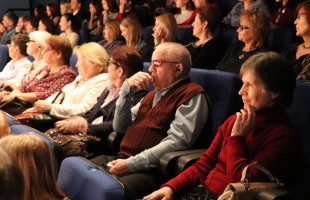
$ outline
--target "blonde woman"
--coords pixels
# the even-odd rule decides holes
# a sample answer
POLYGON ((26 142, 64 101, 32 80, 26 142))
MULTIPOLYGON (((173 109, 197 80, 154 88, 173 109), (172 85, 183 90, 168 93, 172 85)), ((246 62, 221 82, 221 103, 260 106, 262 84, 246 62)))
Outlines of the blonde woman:
POLYGON ((155 47, 160 44, 164 42, 177 42, 179 41, 178 37, 177 28, 177 23, 175 17, 170 13, 165 13, 156 17, 155 21, 155 25, 153 28, 154 45, 155 47))
POLYGON ((122 20, 120 25, 121 35, 125 38, 126 44, 127 46, 136 48, 141 55, 144 61, 148 59, 150 56, 150 49, 147 43, 144 42, 143 39, 142 27, 140 23, 136 17, 134 16, 128 16, 122 20))
POLYGON ((79 75, 73 82, 63 87, 61 91, 64 93, 64 98, 61 104, 52 103, 57 96, 58 92, 52 95, 45 100, 40 100, 34 103, 34 107, 27 110, 27 111, 33 111, 45 113, 48 113, 52 116, 59 119, 64 119, 73 116, 81 116, 90 110, 97 101, 98 96, 99 96, 109 83, 108 74, 103 72, 107 72, 107 64, 109 56, 103 47, 97 43, 93 42, 89 42, 82 45, 77 51, 78 60, 76 65, 78 69, 79 75))
POLYGON ((63 200, 68 199, 62 191, 57 187, 56 183, 57 173, 56 166, 56 162, 54 156, 50 150, 46 142, 37 136, 32 134, 22 134, 18 135, 10 135, 0 139, 0 145, 4 150, 8 152, 16 158, 21 169, 24 177, 24 196, 23 200, 42 200, 61 199, 63 200))

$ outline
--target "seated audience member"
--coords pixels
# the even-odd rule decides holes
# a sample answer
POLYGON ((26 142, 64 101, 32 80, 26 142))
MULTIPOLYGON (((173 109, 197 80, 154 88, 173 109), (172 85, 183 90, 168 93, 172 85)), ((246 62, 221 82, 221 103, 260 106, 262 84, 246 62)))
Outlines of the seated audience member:
MULTIPOLYGON (((102 92, 93 108, 82 117, 74 117, 61 121, 56 122, 55 127, 64 131, 76 134, 80 133, 98 136, 101 140, 96 144, 92 144, 88 147, 89 155, 98 155, 105 152, 104 146, 108 136, 113 130, 112 124, 114 116, 116 100, 117 100, 120 94, 120 88, 126 79, 127 79, 137 72, 142 71, 143 65, 142 59, 139 53, 135 49, 125 46, 120 46, 112 50, 108 68, 108 74, 110 81, 110 85, 102 92)), ((137 90, 134 95, 130 104, 134 105, 139 102, 146 93, 146 91, 137 90)))
POLYGON ((176 0, 176 6, 179 10, 179 12, 174 15, 175 18, 178 25, 190 25, 194 20, 196 13, 196 11, 192 9, 191 2, 190 0, 176 0))
POLYGON ((207 6, 211 6, 217 9, 219 9, 215 4, 211 3, 211 1, 214 2, 211 0, 192 0, 196 9, 199 9, 207 6))
POLYGON ((19 33, 25 34, 27 33, 26 26, 26 24, 29 20, 30 22, 30 17, 26 16, 20 16, 18 19, 15 29, 16 34, 21 34, 19 33))
POLYGON ((218 64, 215 69, 218 70, 236 73, 238 74, 241 66, 249 57, 259 52, 266 51, 266 42, 265 40, 269 32, 270 28, 270 22, 268 17, 265 12, 257 11, 247 11, 240 15, 240 25, 237 30, 238 34, 238 39, 243 43, 234 44, 230 47, 229 47, 221 61, 218 64))
POLYGON ((106 50, 109 54, 110 53, 112 49, 118 46, 126 45, 126 43, 123 39, 121 35, 120 24, 119 20, 113 19, 114 20, 109 20, 105 21, 105 27, 103 31, 103 34, 105 39, 99 42, 99 44, 103 46, 106 50))
POLYGON ((57 187, 56 182, 57 176, 58 174, 54 156, 50 150, 46 142, 37 136, 32 134, 20 134, 18 135, 10 135, 0 139, 0 147, 1 147, 15 157, 17 161, 19 166, 22 170, 24 178, 24 196, 23 200, 34 200, 51 199, 68 200, 64 193, 57 187))
POLYGON ((276 3, 281 4, 277 9, 272 12, 271 17, 271 26, 274 27, 279 27, 292 28, 294 25, 294 20, 296 19, 295 8, 295 1, 297 0, 275 0, 276 3))
POLYGON ((15 27, 17 23, 18 18, 14 12, 10 11, 9 11, 4 14, 2 21, 3 26, 7 29, 6 30, 3 35, 0 39, 0 43, 3 44, 9 44, 11 40, 12 37, 16 34, 15 29, 15 27))
POLYGON ((53 22, 56 28, 58 26, 60 19, 59 15, 60 15, 59 9, 59 5, 56 3, 48 3, 46 6, 46 14, 53 22))
POLYGON ((156 173, 159 162, 159 158, 164 154, 168 152, 187 149, 191 147, 205 127, 207 128, 208 110, 207 96, 203 88, 189 79, 188 74, 191 68, 191 60, 190 53, 182 44, 166 42, 158 46, 153 53, 151 64, 149 70, 151 74, 144 72, 139 72, 126 80, 123 84, 120 90, 120 96, 116 103, 116 109, 113 123, 113 127, 116 132, 122 133, 126 132, 120 146, 120 150, 117 156, 111 157, 103 155, 90 160, 99 165, 99 163, 114 165, 108 171, 112 174, 118 177, 125 187, 125 195, 126 199, 134 199, 139 198, 153 190, 161 184, 161 177, 156 173), (152 83, 155 89, 149 93, 137 104, 131 109, 132 95, 138 88, 144 90, 148 88, 152 83))
POLYGON ((77 28, 78 30, 82 28, 82 25, 85 21, 86 23, 87 17, 87 13, 83 10, 82 1, 83 0, 71 0, 70 3, 70 7, 72 11, 73 16, 76 18, 77 28))
POLYGON ((38 21, 42 18, 47 17, 46 10, 46 6, 45 6, 41 4, 37 5, 34 9, 34 16, 38 21))
POLYGON ((55 32, 56 27, 51 19, 47 17, 44 17, 40 19, 38 25, 38 30, 45 31, 50 32, 48 33, 54 34, 55 32))
POLYGON ((8 46, 9 56, 12 59, 6 65, 0 74, 0 81, 2 89, 5 89, 8 84, 9 83, 5 84, 5 82, 9 82, 11 84, 18 86, 20 86, 25 75, 27 74, 31 67, 31 63, 27 57, 27 45, 25 45, 29 42, 29 38, 27 35, 23 34, 13 35, 11 42, 8 46))
POLYGON ((102 38, 102 29, 103 20, 102 13, 102 7, 100 3, 95 1, 96 0, 92 0, 89 4, 89 7, 90 17, 88 21, 88 27, 91 39, 91 41, 98 41, 98 39, 102 38))
POLYGON ((138 17, 137 14, 133 8, 135 6, 131 5, 133 4, 133 1, 131 0, 119 0, 119 12, 117 16, 116 15, 116 19, 121 20, 122 20, 127 17, 130 16, 136 17, 136 18, 138 17))
POLYGON ((65 1, 61 1, 63 2, 60 2, 60 14, 61 16, 68 13, 68 14, 72 13, 70 6, 70 3, 65 1))
POLYGON ((5 111, 12 115, 17 115, 24 111, 27 107, 31 107, 31 104, 38 100, 43 100, 58 91, 66 85, 74 80, 76 76, 75 72, 69 64, 70 57, 72 53, 72 49, 69 40, 65 38, 59 36, 53 35, 45 40, 45 46, 43 52, 43 58, 47 65, 39 71, 37 73, 35 77, 27 82, 22 84, 19 88, 15 89, 11 92, 4 91, 0 93, 0 100, 1 104, 17 99, 24 102, 26 108, 20 109, 17 111, 10 110, 14 108, 7 106, 5 111))
POLYGON ((226 48, 220 40, 220 39, 214 36, 214 34, 220 22, 220 14, 218 10, 211 6, 207 6, 203 8, 197 9, 197 14, 195 20, 192 24, 193 28, 193 35, 199 40, 186 45, 186 49, 187 48, 191 54, 192 60, 192 67, 195 68, 214 69, 215 67, 222 58, 225 53, 226 48))
POLYGON ((297 79, 306 80, 310 80, 310 31, 309 33, 310 27, 310 17, 308 16, 310 13, 310 2, 309 0, 299 3, 296 8, 297 12, 297 18, 294 23, 296 27, 296 34, 297 36, 302 38, 304 42, 300 43, 293 43, 288 51, 283 53, 285 56, 293 65, 294 70, 297 77, 297 79))
POLYGON ((76 47, 79 41, 79 35, 77 32, 77 25, 75 20, 76 20, 72 14, 65 14, 61 16, 59 24, 60 28, 60 30, 63 32, 59 35, 62 37, 67 37, 65 38, 69 39, 72 48, 76 47))
POLYGON ((174 17, 171 13, 165 13, 155 17, 155 24, 153 28, 154 46, 155 49, 156 47, 156 46, 164 42, 180 42, 179 38, 178 37, 177 27, 177 23, 174 17))
MULTIPOLYGON (((243 84, 239 92, 242 97, 244 104, 244 108, 226 120, 219 128, 215 138, 208 149, 204 152, 198 161, 174 178, 162 185, 160 189, 143 198, 152 200, 177 198, 181 196, 185 199, 190 199, 189 197, 194 194, 194 188, 201 184, 206 188, 206 193, 209 193, 209 199, 216 199, 224 190, 227 184, 240 181, 242 170, 248 165, 252 163, 257 162, 266 168, 282 182, 286 183, 290 183, 301 174, 300 170, 302 166, 302 146, 301 139, 292 123, 288 117, 284 108, 291 103, 295 86, 295 77, 291 66, 283 57, 276 53, 272 52, 260 53, 249 58, 242 66, 240 73, 243 84), (283 149, 289 149, 289 151, 283 151, 283 149)), ((268 177, 258 171, 254 168, 248 168, 247 175, 249 182, 269 182, 268 177)))
POLYGON ((0 184, 1 184, 0 191, 0 199, 15 200, 20 200, 24 199, 24 177, 21 169, 17 161, 14 156, 5 151, 1 148, 0 149, 0 184))
POLYGON ((91 109, 97 101, 97 99, 103 90, 105 89, 109 82, 107 74, 105 73, 107 70, 108 55, 104 48, 98 44, 93 42, 89 42, 91 43, 86 43, 79 47, 77 51, 78 60, 76 65, 78 69, 78 75, 75 80, 62 88, 61 90, 64 94, 63 100, 61 104, 57 103, 52 103, 57 96, 59 92, 55 93, 46 99, 44 100, 40 100, 34 103, 34 107, 27 110, 25 112, 33 111, 47 113, 52 116, 58 119, 64 119, 69 117, 78 115, 81 116, 83 115, 91 109))
POLYGON ((106 22, 104 21, 111 20, 116 19, 116 18, 118 14, 118 10, 117 6, 116 1, 110 0, 102 0, 102 4, 103 12, 102 12, 104 23, 106 22))
MULTIPOLYGON (((27 54, 33 57, 35 59, 34 60, 31 64, 31 65, 26 72, 21 81, 21 84, 24 84, 30 80, 31 80, 36 76, 37 72, 47 65, 44 60, 42 52, 44 48, 45 41, 49 36, 50 38, 51 34, 45 31, 34 31, 36 32, 31 32, 29 35, 29 40, 27 43, 27 54)), ((11 89, 15 89, 21 85, 17 84, 11 81, 7 81, 3 83, 2 88, 10 87, 11 89)), ((26 62, 28 62, 27 59, 26 62)))
POLYGON ((269 13, 269 9, 267 4, 263 1, 265 0, 243 0, 236 4, 228 14, 223 18, 222 23, 227 26, 236 28, 241 24, 239 20, 241 15, 244 11, 260 11, 264 12, 269 13))
POLYGON ((26 25, 25 27, 26 29, 27 34, 31 34, 29 33, 36 31, 38 29, 38 25, 39 21, 38 22, 37 18, 30 18, 30 20, 26 25))
POLYGON ((143 37, 142 28, 140 23, 135 16, 128 16, 121 21, 120 26, 121 34, 124 38, 126 42, 126 45, 130 47, 136 48, 141 55, 143 59, 143 61, 145 61, 149 60, 150 54, 150 48, 147 43, 143 42, 143 37))

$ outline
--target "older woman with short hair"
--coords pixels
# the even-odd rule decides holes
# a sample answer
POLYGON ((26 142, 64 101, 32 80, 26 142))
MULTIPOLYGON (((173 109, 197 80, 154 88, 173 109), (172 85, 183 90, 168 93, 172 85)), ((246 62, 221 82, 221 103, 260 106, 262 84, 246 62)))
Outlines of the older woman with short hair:
POLYGON ((118 46, 124 45, 126 44, 124 40, 122 38, 121 33, 119 20, 113 19, 114 20, 109 20, 105 21, 105 27, 103 31, 104 37, 105 39, 99 42, 107 51, 109 53, 110 53, 112 49, 118 46))
MULTIPOLYGON (((64 86, 69 83, 70 83, 75 79, 76 75, 74 71, 70 65, 69 67, 69 62, 72 51, 71 45, 68 39, 55 35, 48 38, 45 42, 45 47, 43 51, 43 58, 47 64, 47 65, 39 71, 34 78, 30 80, 26 83, 22 84, 19 88, 1 95, 0 99, 1 103, 11 101, 16 98, 28 104, 27 107, 34 102, 38 100, 43 100, 59 90, 64 86)), ((21 111, 15 112, 8 110, 3 110, 13 115, 19 114, 25 110, 21 111)))
POLYGON ((57 97, 58 92, 53 94, 45 100, 40 100, 34 103, 34 107, 27 110, 28 111, 34 111, 39 112, 48 113, 52 116, 58 119, 64 119, 73 116, 81 116, 90 110, 97 101, 98 96, 99 96, 109 83, 108 75, 105 73, 107 70, 108 55, 104 48, 97 43, 93 42, 88 43, 84 43, 81 47, 77 49, 77 54, 78 60, 76 65, 78 69, 79 75, 73 82, 63 87, 61 90, 64 94, 63 100, 61 104, 52 102, 57 97))
POLYGON ((236 73, 239 73, 241 66, 248 58, 257 53, 267 51, 266 44, 266 38, 270 30, 270 21, 267 13, 260 11, 245 11, 240 17, 240 25, 237 30, 238 34, 238 39, 243 43, 233 44, 226 52, 226 53, 222 59, 218 64, 215 69, 218 70, 236 73))

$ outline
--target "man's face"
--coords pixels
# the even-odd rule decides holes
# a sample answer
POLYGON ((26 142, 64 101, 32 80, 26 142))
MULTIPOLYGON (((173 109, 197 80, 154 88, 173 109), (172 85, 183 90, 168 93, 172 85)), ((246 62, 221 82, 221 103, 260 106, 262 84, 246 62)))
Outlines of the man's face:
POLYGON ((71 0, 70 5, 71 9, 74 11, 78 10, 80 7, 80 5, 77 0, 71 0))
POLYGON ((4 27, 6 28, 10 28, 13 24, 13 22, 6 16, 4 16, 2 22, 4 27))
POLYGON ((153 85, 155 89, 159 90, 163 89, 167 87, 178 80, 179 79, 177 75, 178 71, 177 65, 179 64, 179 61, 174 58, 169 58, 169 59, 165 57, 165 53, 160 50, 161 49, 156 49, 153 54, 152 57, 152 61, 149 70, 151 72, 151 76, 153 79, 153 85))

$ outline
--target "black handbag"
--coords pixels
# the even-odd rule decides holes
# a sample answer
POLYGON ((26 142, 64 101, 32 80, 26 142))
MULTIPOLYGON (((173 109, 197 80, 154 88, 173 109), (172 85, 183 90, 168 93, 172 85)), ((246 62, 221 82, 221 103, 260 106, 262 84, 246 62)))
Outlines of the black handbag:
POLYGON ((30 102, 20 100, 20 99, 16 97, 10 101, 4 102, 0 104, 0 108, 1 110, 6 112, 13 116, 16 115, 20 114, 26 110, 27 109, 33 106, 32 105, 30 102))

